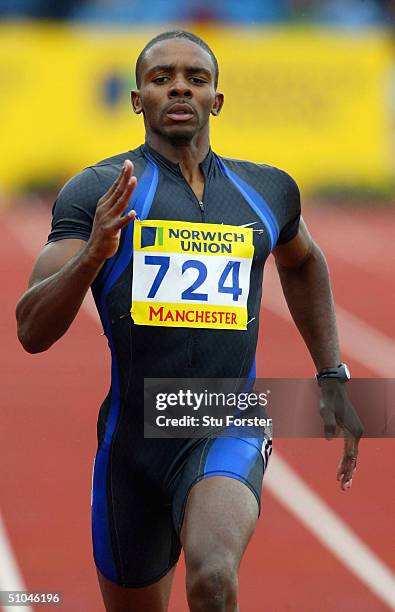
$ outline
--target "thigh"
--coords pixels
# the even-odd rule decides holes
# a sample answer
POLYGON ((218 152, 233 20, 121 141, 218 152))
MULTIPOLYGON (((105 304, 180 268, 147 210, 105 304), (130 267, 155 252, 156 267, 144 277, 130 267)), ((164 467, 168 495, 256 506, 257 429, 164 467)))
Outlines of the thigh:
POLYGON ((217 559, 228 568, 237 571, 244 552, 254 530, 258 516, 258 506, 256 498, 249 488, 241 481, 227 476, 215 476, 201 480, 194 485, 188 497, 181 534, 181 540, 184 550, 187 571, 192 570, 203 563, 215 563, 217 559))
POLYGON ((155 482, 149 479, 147 473, 139 470, 136 462, 129 461, 125 450, 124 463, 109 456, 109 452, 102 446, 97 453, 94 471, 92 497, 92 530, 94 559, 100 574, 112 584, 122 588, 141 589, 157 584, 166 576, 177 562, 181 548, 178 534, 174 529, 170 502, 164 495, 155 482))
POLYGON ((174 525, 178 533, 180 533, 184 518, 185 511, 189 495, 198 482, 209 479, 215 476, 222 476, 239 481, 252 493, 256 500, 259 514, 261 506, 261 492, 263 476, 268 463, 272 447, 272 440, 267 436, 252 438, 229 437, 226 436, 201 440, 189 455, 178 477, 174 491, 172 505, 174 525))
POLYGON ((167 612, 171 589, 175 568, 174 566, 164 577, 154 584, 147 587, 139 588, 132 588, 122 587, 108 580, 97 570, 98 579, 103 599, 107 612, 140 612, 147 609, 151 612, 167 612))
POLYGON ((225 555, 230 565, 237 569, 247 544, 253 532, 260 510, 260 499, 263 475, 271 452, 271 440, 267 436, 259 438, 220 437, 204 441, 194 450, 185 466, 173 500, 173 509, 175 525, 180 533, 187 564, 193 559, 198 563, 209 554, 212 558, 225 555))

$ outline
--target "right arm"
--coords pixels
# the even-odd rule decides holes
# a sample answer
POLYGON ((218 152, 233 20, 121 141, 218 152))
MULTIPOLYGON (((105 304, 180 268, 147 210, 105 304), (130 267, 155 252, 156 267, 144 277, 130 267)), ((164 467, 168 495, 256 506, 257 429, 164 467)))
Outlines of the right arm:
POLYGON ((45 351, 65 333, 74 319, 89 288, 106 260, 112 256, 118 249, 121 229, 136 217, 134 211, 122 216, 137 182, 133 174, 133 164, 127 159, 120 175, 98 203, 89 240, 67 239, 47 244, 41 252, 34 266, 27 290, 19 300, 16 309, 18 337, 25 350, 34 353, 45 351))

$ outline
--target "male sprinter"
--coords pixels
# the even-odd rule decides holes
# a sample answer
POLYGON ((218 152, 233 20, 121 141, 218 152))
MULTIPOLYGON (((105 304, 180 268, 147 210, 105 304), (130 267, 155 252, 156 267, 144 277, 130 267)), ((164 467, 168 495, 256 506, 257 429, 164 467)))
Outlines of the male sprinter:
POLYGON ((209 117, 219 115, 225 98, 217 89, 218 65, 210 47, 194 35, 183 31, 163 33, 147 43, 136 64, 137 90, 132 92, 133 112, 144 115, 146 143, 136 149, 105 160, 82 171, 64 186, 54 206, 52 232, 34 267, 29 288, 17 304, 18 337, 28 352, 45 351, 67 331, 91 286, 112 355, 112 384, 99 413, 98 443, 93 482, 93 535, 94 555, 105 606, 108 611, 162 612, 167 610, 172 578, 182 546, 185 554, 187 596, 191 612, 237 611, 237 578, 239 565, 258 518, 262 478, 271 450, 271 440, 264 435, 254 443, 241 437, 194 439, 145 439, 143 433, 143 378, 245 378, 253 375, 264 262, 273 251, 289 308, 319 372, 326 433, 332 435, 337 422, 350 430, 337 476, 344 490, 351 485, 361 430, 343 390, 347 367, 341 364, 330 283, 325 259, 300 218, 299 188, 287 174, 270 166, 221 158, 210 149, 209 117), (182 252, 176 231, 196 239, 206 251, 182 252), (216 244, 226 244, 225 254, 210 256, 216 244))

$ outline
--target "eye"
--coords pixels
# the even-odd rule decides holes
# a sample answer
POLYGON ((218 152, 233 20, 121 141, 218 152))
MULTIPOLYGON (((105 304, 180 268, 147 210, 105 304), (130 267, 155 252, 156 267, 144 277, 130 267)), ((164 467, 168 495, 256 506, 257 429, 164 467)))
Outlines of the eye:
POLYGON ((153 80, 153 82, 160 85, 160 84, 164 84, 168 79, 170 77, 164 76, 158 76, 160 77, 155 77, 153 80))
POLYGON ((206 80, 199 77, 191 77, 190 81, 191 80, 194 83, 199 85, 207 83, 207 81, 206 80))

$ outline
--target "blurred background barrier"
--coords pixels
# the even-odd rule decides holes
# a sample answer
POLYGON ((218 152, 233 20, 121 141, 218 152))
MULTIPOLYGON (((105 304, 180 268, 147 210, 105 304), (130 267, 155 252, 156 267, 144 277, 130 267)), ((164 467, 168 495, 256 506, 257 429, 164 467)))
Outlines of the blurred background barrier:
MULTIPOLYGON (((279 166, 291 173, 309 195, 379 194, 390 195, 394 180, 394 107, 395 86, 394 49, 388 31, 377 28, 362 29, 282 24, 260 25, 250 28, 201 21, 183 25, 207 40, 218 57, 220 69, 220 89, 225 93, 226 101, 221 118, 212 121, 212 147, 221 154, 279 166)), ((162 23, 141 28, 90 26, 75 23, 4 20, 0 25, 0 111, 2 130, 0 142, 0 195, 53 186, 57 188, 71 175, 103 158, 138 146, 144 139, 143 119, 131 112, 129 92, 134 86, 134 65, 137 55, 151 36, 175 26, 162 23)))

